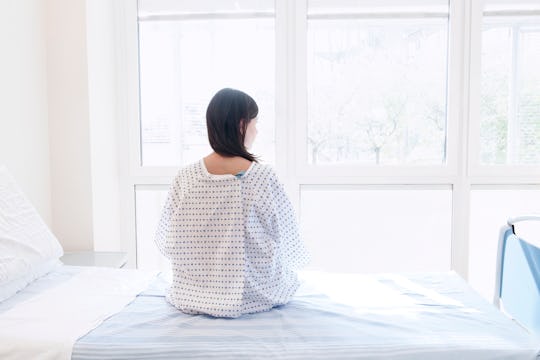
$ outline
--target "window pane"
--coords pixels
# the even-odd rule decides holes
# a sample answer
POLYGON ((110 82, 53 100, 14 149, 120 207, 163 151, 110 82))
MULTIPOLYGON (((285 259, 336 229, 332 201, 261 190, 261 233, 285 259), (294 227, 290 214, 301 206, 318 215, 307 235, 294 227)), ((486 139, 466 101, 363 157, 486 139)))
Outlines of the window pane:
POLYGON ((389 2, 376 8, 350 5, 348 1, 340 1, 336 8, 329 7, 333 2, 325 2, 326 7, 321 7, 322 1, 309 1, 307 52, 308 85, 308 162, 316 164, 356 163, 389 165, 398 164, 444 164, 446 160, 446 115, 448 32, 448 2, 431 2, 439 7, 419 6, 415 4, 405 12, 403 5, 389 6, 395 2, 389 2))
POLYGON ((165 257, 161 255, 154 242, 154 238, 162 209, 166 200, 168 190, 168 186, 163 186, 153 185, 151 186, 136 186, 135 192, 136 220, 136 235, 137 241, 136 245, 137 251, 137 268, 147 270, 157 270, 166 271, 170 270, 170 263, 165 257))
MULTIPOLYGON (((483 27, 482 42, 481 125, 480 140, 481 148, 480 161, 484 164, 540 164, 540 67, 540 16, 521 16, 527 12, 516 11, 516 13, 510 13, 505 17, 505 11, 485 13, 483 27)), ((501 1, 491 7, 497 9, 503 6, 501 1)), ((515 8, 520 8, 518 3, 515 8)))
MULTIPOLYGON (((517 189, 472 189, 471 194, 469 261, 469 282, 482 296, 491 301, 494 295, 495 273, 499 233, 502 226, 506 224, 507 218, 522 215, 539 214, 540 189, 521 190, 517 189)), ((516 232, 530 240, 536 240, 540 244, 540 226, 531 227, 524 223, 516 225, 516 232), (521 230, 527 232, 522 235, 521 230)))
MULTIPOLYGON (((141 161, 144 166, 176 166, 191 163, 211 152, 207 139, 205 114, 207 105, 213 95, 221 88, 230 87, 245 91, 257 101, 260 109, 258 126, 259 135, 252 151, 270 164, 274 162, 274 84, 275 80, 274 21, 273 14, 267 14, 239 17, 225 14, 223 18, 206 14, 194 18, 173 15, 163 18, 157 17, 139 18, 140 85, 141 123, 141 161)), ((205 5, 206 1, 200 1, 195 4, 205 5)))
POLYGON ((452 192, 448 189, 421 190, 417 189, 374 189, 336 188, 329 186, 315 188, 303 187, 301 191, 301 215, 302 235, 311 252, 312 260, 310 267, 319 270, 351 272, 437 271, 449 271, 451 264, 450 242, 451 237, 452 192))

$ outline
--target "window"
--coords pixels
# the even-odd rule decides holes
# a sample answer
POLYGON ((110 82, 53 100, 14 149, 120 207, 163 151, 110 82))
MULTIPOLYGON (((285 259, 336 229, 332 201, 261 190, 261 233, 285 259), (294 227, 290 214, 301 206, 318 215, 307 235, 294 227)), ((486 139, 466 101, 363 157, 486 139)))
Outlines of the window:
POLYGON ((453 182, 446 176, 455 166, 448 161, 456 150, 449 145, 448 106, 450 43, 450 9, 448 1, 388 1, 384 2, 307 0, 304 7, 296 9, 297 29, 303 36, 297 42, 296 60, 305 59, 296 66, 306 71, 296 78, 297 104, 306 98, 306 108, 298 107, 295 120, 299 129, 294 136, 303 145, 297 146, 292 183, 298 197, 303 236, 313 254, 312 268, 339 271, 437 271, 450 269, 452 258, 451 240, 452 226, 453 182), (432 253, 432 258, 417 258, 418 254, 425 251, 432 253), (429 181, 422 176, 430 173, 429 181))
POLYGON ((307 142, 309 163, 316 164, 361 163, 368 164, 446 164, 446 110, 448 42, 448 1, 425 1, 425 7, 414 2, 390 1, 378 5, 374 2, 328 1, 313 0, 308 2, 307 56, 308 80, 308 131, 307 142))
POLYGON ((260 106, 259 125, 261 129, 261 136, 254 150, 269 162, 274 163, 274 99, 275 89, 274 10, 272 1, 174 1, 140 0, 138 10, 140 81, 140 122, 141 162, 143 166, 177 166, 190 163, 208 154, 211 150, 208 144, 205 121, 206 105, 216 91, 225 87, 237 87, 247 92, 257 99, 260 106))
POLYGON ((209 100, 221 87, 236 87, 253 95, 260 108, 259 134, 254 152, 276 167, 299 214, 304 238, 313 255, 312 268, 339 271, 458 271, 488 298, 492 287, 489 266, 495 262, 493 248, 502 219, 535 209, 540 185, 540 71, 540 6, 533 0, 389 0, 384 2, 363 0, 137 0, 126 1, 126 85, 120 92, 126 99, 125 115, 130 128, 129 163, 126 167, 127 211, 135 236, 130 252, 132 264, 145 268, 168 266, 153 247, 154 228, 168 187, 178 168, 210 153, 205 131, 205 111, 209 100), (493 213, 498 220, 493 223, 483 215, 493 213))
POLYGON ((482 68, 481 101, 481 152, 480 159, 483 164, 540 164, 540 71, 538 67, 540 60, 540 13, 530 8, 522 9, 519 3, 488 2, 484 10, 482 34, 482 49, 481 64, 482 68))
POLYGON ((537 144, 540 137, 540 80, 540 73, 535 65, 540 59, 540 38, 539 34, 540 4, 534 1, 520 0, 515 1, 497 0, 487 0, 472 4, 471 61, 469 65, 471 73, 470 92, 470 150, 468 158, 470 175, 468 179, 469 193, 468 215, 469 229, 468 263, 469 281, 482 295, 491 300, 493 294, 494 272, 499 230, 508 217, 538 212, 540 150, 537 144))
POLYGON ((320 270, 351 272, 437 271, 447 271, 450 267, 452 196, 450 188, 427 188, 415 186, 402 187, 382 186, 311 186, 301 187, 301 205, 302 231, 304 238, 310 240, 312 256, 311 267, 320 270), (418 257, 419 253, 429 253, 430 256, 419 261, 418 257))

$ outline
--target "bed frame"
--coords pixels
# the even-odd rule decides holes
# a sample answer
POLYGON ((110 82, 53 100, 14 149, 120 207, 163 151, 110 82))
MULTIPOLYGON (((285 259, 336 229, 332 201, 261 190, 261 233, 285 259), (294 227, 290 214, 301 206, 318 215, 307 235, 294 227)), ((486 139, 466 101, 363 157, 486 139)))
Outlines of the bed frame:
POLYGON ((503 226, 500 232, 497 259, 497 266, 494 302, 500 309, 534 334, 540 336, 540 246, 540 236, 536 241, 536 245, 519 237, 515 231, 515 224, 526 221, 537 221, 540 229, 540 215, 529 215, 516 217, 508 219, 507 225, 503 226))

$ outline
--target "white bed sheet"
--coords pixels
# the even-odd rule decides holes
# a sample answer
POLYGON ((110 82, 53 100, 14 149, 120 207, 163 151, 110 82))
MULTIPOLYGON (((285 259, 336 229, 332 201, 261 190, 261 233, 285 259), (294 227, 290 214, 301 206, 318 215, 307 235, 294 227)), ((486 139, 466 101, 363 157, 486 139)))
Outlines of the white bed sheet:
POLYGON ((94 268, 83 268, 69 279, 55 284, 26 299, 22 299, 15 305, 0 313, 0 359, 7 360, 27 359, 54 360, 70 360, 75 341, 100 324, 106 318, 119 312, 147 287, 154 274, 135 271, 92 267, 94 268))

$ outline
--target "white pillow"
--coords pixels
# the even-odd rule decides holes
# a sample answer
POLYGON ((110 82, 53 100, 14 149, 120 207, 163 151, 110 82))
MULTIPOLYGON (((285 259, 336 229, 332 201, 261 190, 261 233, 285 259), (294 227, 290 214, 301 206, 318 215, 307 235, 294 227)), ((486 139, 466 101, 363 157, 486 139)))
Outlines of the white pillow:
POLYGON ((63 254, 63 250, 58 241, 41 218, 35 209, 21 191, 5 167, 0 166, 0 301, 6 298, 21 289, 33 280, 45 274, 53 268, 57 259, 63 254))

